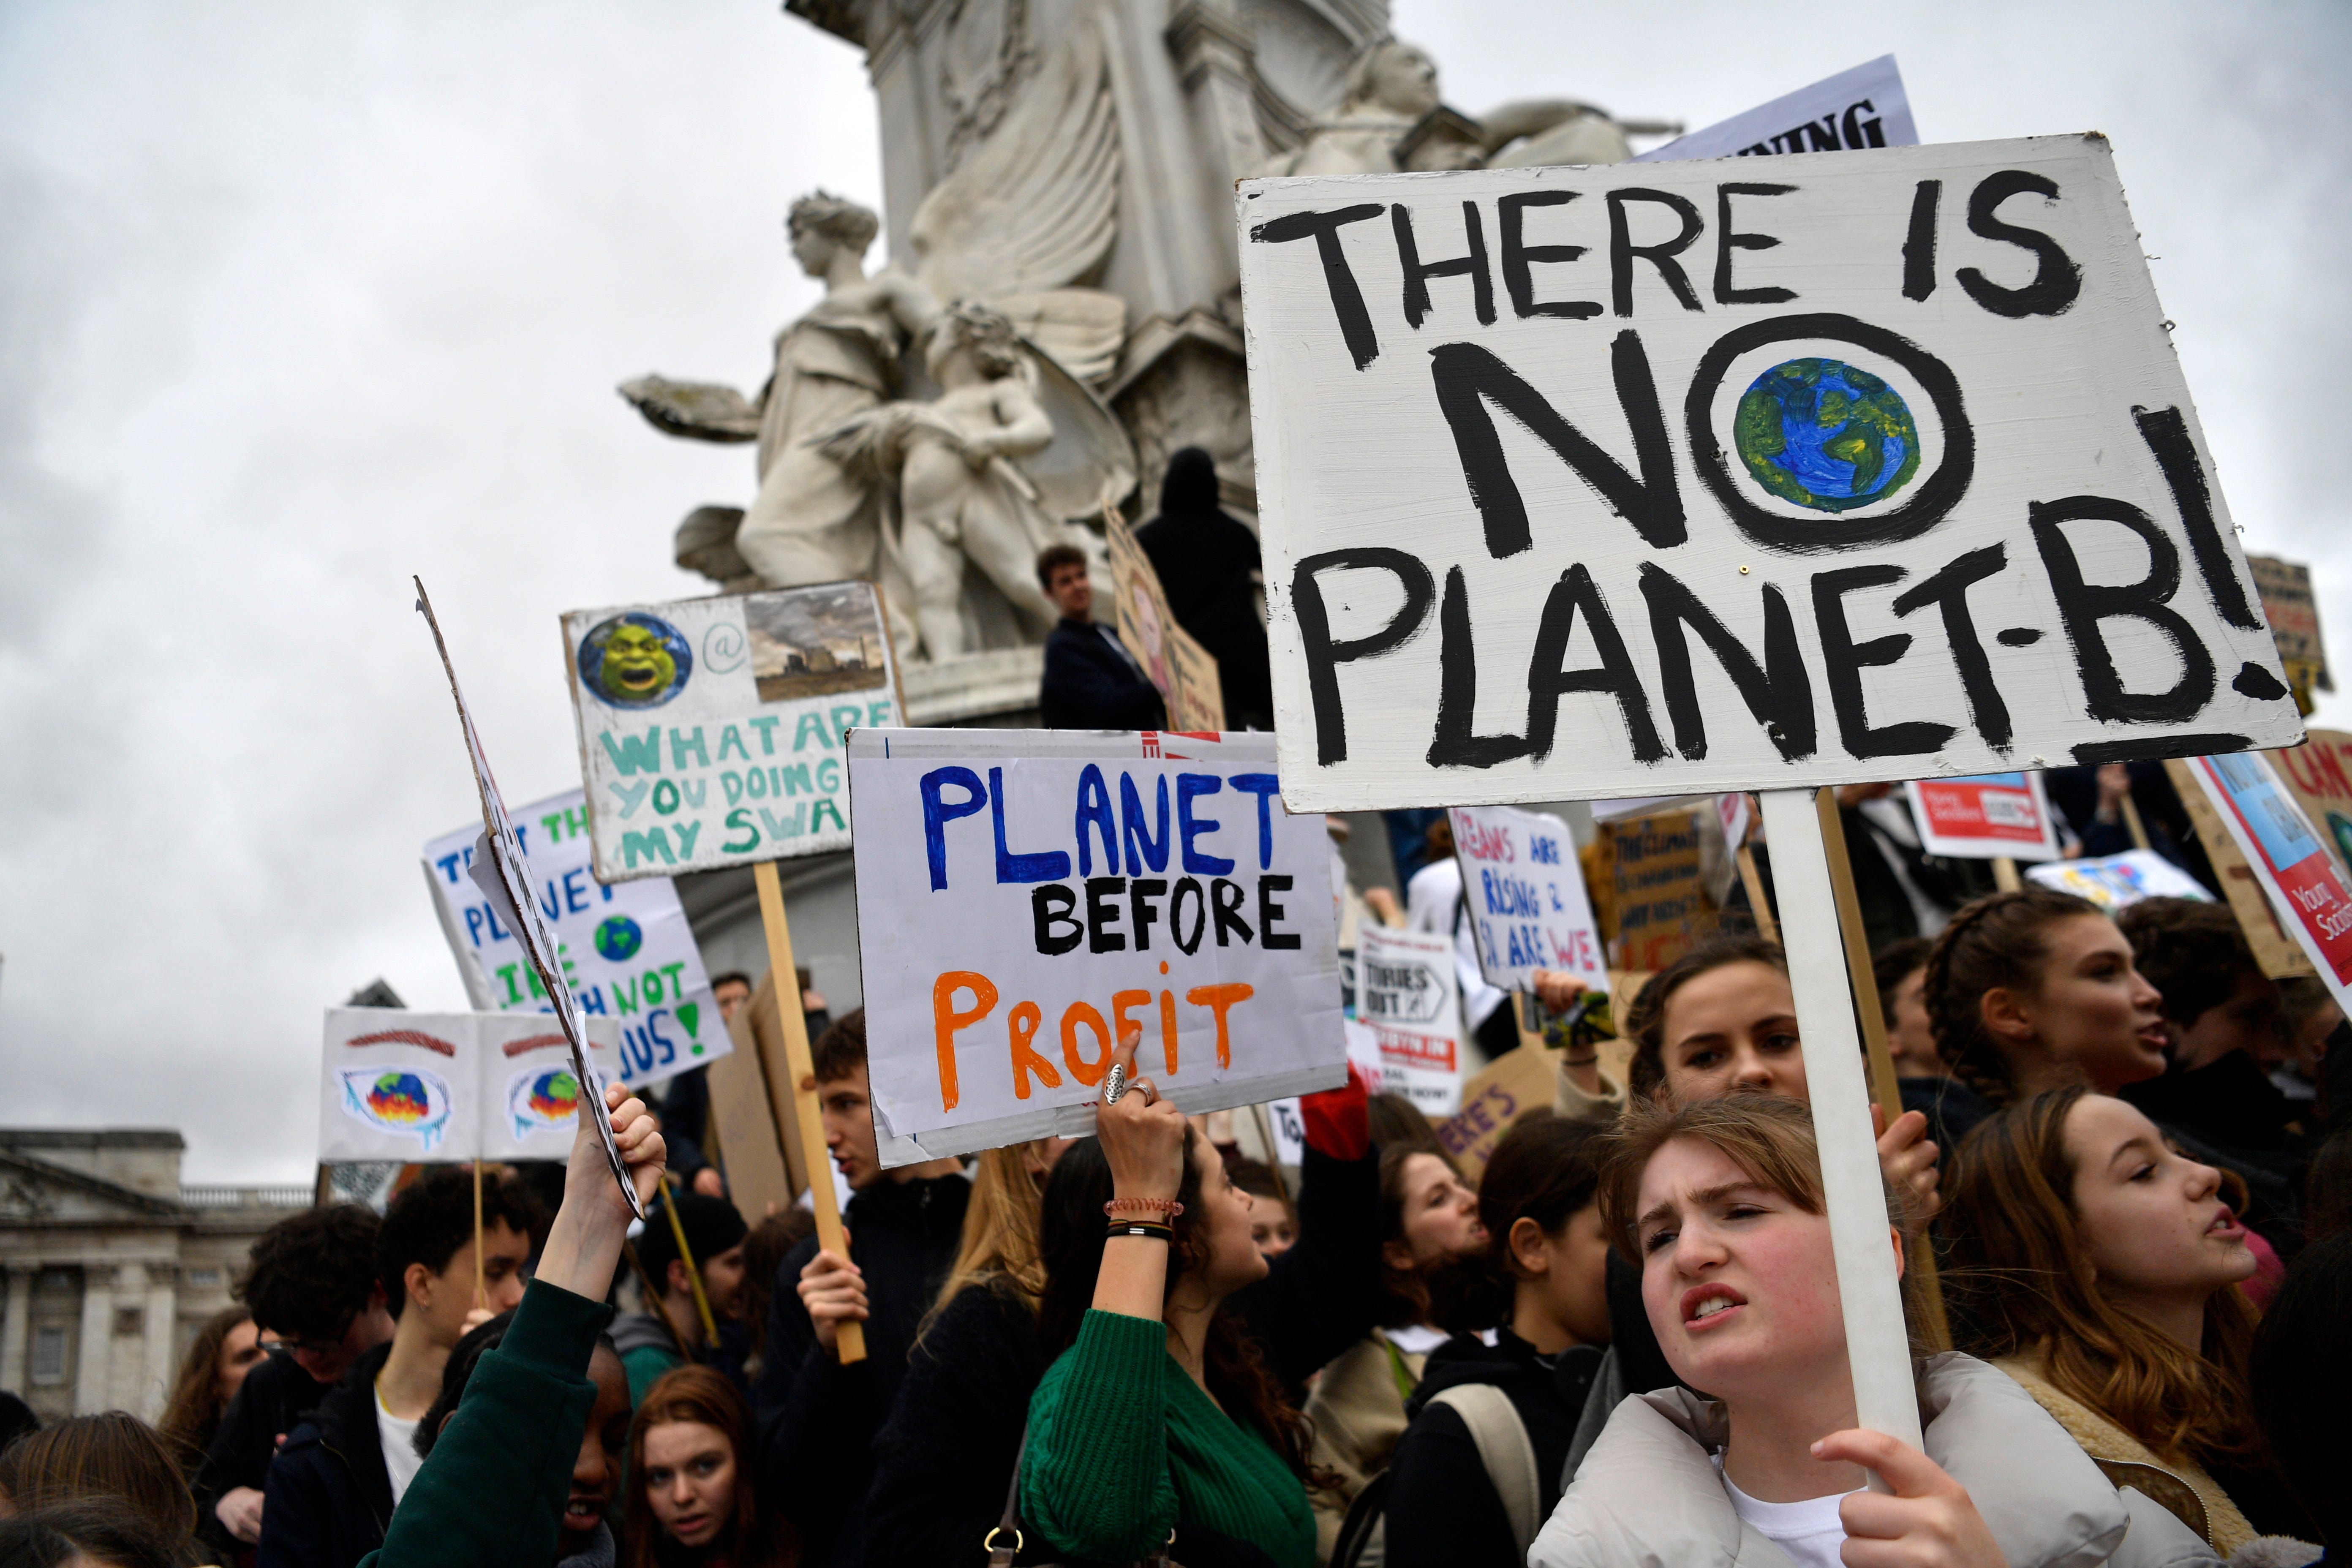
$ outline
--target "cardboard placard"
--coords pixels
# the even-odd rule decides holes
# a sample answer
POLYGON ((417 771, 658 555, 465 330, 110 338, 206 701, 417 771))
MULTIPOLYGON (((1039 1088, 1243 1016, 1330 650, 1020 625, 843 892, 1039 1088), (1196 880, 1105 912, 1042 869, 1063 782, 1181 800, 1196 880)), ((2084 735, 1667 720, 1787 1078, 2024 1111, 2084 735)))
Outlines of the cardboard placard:
MULTIPOLYGON (((319 1150, 320 1163, 567 1160, 574 1138, 582 1083, 572 1068, 567 1040, 544 1016, 532 1014, 440 1014, 375 1008, 335 1008, 325 1013, 319 1150)), ((589 1020, 592 1094, 619 1077, 619 1029, 616 1020, 589 1020)))
POLYGON ((1706 894, 1697 811, 1688 809, 1602 824, 1596 836, 1599 863, 1609 879, 1610 961, 1614 967, 1654 971, 1673 963, 1711 934, 1718 923, 1717 912, 1706 894))
POLYGON ((1272 736, 972 730, 857 730, 848 742, 873 1110, 887 1165, 1091 1129, 1095 1087, 1125 1026, 1144 1031, 1139 1067, 1165 1096, 1194 1114, 1338 1085, 1346 1076, 1326 828, 1319 816, 1290 816, 1277 792, 1272 736))
POLYGON ((1433 1121, 1454 1113, 1462 1095, 1461 1057, 1462 1015, 1454 942, 1447 936, 1374 925, 1360 930, 1357 961, 1357 1025, 1369 1031, 1379 1053, 1381 1089, 1403 1094, 1433 1121))
POLYGON ((2008 773, 1963 778, 1939 778, 1906 781, 1905 788, 1925 853, 1957 858, 2045 861, 2059 858, 2055 820, 2038 773, 2008 773))
MULTIPOLYGON (((520 807, 515 831, 528 860, 536 898, 585 1015, 612 1017, 621 1027, 621 1077, 633 1087, 658 1082, 732 1051, 692 931, 669 878, 647 878, 611 885, 594 880, 583 792, 574 790, 520 807)), ((426 843, 422 864, 471 1005, 478 1011, 549 1013, 552 1007, 513 933, 469 877, 478 830, 460 829, 426 843)))
POLYGON ((1895 58, 1890 53, 1638 155, 1635 163, 1771 155, 1916 145, 1918 139, 1895 58))
POLYGON ((2265 618, 2291 681, 2325 692, 2335 690, 2326 658, 2308 565, 2272 557, 2249 555, 2248 561, 2265 618))
POLYGON ((2195 758, 2185 763, 2256 878, 2271 909, 2340 1005, 2352 1010, 2352 884, 2265 756, 2259 753, 2195 758))
POLYGON ((2147 897, 2169 897, 2212 902, 2211 894, 2194 879, 2152 850, 2133 850, 2113 856, 2036 864, 2023 868, 2026 880, 2083 898, 2111 913, 2147 897))
POLYGON ((841 743, 846 730, 900 721, 896 668, 879 595, 870 583, 853 581, 751 594, 568 612, 562 623, 598 879, 608 883, 842 850, 850 845, 841 743))
POLYGON ((1502 806, 1454 808, 1451 823, 1469 921, 1486 983, 1506 991, 1531 990, 1538 971, 1566 972, 1593 989, 1607 991, 1605 947, 1591 909, 1572 834, 1559 817, 1502 806))
POLYGON ((2317 973, 2265 892, 2258 873, 2240 847, 2224 816, 2189 763, 2175 759, 2167 762, 2167 772, 2183 805, 2257 963, 2265 974, 2274 979, 2311 976, 2317 973))
POLYGON ((1163 698, 1170 727, 1180 731, 1215 732, 1224 726, 1220 671, 1215 658, 1176 622, 1156 572, 1129 526, 1115 509, 1105 512, 1107 546, 1113 577, 1117 635, 1163 698))
POLYGON ((1842 784, 2293 744, 2302 733, 2104 138, 2070 136, 1774 157, 1769 165, 1710 162, 1242 181, 1237 204, 1282 772, 1293 806, 1331 811, 1842 784))

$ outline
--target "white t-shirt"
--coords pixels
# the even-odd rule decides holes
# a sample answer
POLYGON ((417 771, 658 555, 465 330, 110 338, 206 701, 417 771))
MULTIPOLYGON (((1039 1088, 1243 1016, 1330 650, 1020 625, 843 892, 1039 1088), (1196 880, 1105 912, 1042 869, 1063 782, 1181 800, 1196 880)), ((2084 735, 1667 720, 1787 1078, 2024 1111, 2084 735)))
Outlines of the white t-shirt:
POLYGON ((381 1444, 394 1504, 398 1504, 424 1462, 413 1447, 418 1419, 402 1419, 390 1415, 378 1391, 375 1394, 375 1409, 381 1444))
MULTIPOLYGON (((1841 1549, 1846 1538, 1839 1510, 1844 1494, 1835 1494, 1789 1503, 1768 1502, 1749 1497, 1724 1474, 1722 1482, 1738 1517, 1771 1540, 1801 1568, 1843 1568, 1841 1549)), ((1719 1475, 1723 1468, 1720 1453, 1713 1456, 1719 1475)))

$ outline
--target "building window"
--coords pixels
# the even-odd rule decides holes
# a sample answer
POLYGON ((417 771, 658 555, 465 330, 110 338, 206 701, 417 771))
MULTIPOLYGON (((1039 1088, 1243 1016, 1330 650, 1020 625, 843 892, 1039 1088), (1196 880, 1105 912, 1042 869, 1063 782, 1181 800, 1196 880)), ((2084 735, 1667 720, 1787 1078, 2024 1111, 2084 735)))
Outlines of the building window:
POLYGON ((113 1331, 116 1336, 134 1338, 142 1335, 144 1327, 144 1310, 139 1307, 124 1307, 114 1310, 113 1331))
POLYGON ((61 1325, 41 1325, 34 1329, 31 1340, 29 1378, 34 1384, 54 1385, 66 1381, 68 1341, 68 1329, 61 1325))
POLYGON ((222 1283, 222 1271, 217 1268, 199 1268, 191 1269, 189 1279, 191 1287, 194 1289, 218 1289, 222 1283))

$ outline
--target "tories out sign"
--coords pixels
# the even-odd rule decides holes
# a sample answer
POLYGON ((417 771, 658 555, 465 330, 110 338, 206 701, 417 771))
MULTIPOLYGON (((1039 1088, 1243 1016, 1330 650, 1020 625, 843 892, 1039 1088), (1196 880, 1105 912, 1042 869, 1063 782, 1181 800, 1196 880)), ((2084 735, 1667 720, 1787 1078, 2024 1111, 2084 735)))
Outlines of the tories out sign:
POLYGON ((1237 197, 1286 798, 1323 810, 1760 788, 1907 778, 2291 744, 2301 733, 2103 138, 2073 136, 1741 161, 1245 181, 1237 197))
POLYGON ((1270 735, 859 729, 847 745, 873 1107, 887 1164, 1092 1130, 1095 1090, 1123 1031, 1142 1029, 1139 1069, 1191 1114, 1335 1086, 1346 1077, 1327 832, 1320 816, 1290 816, 1279 794, 1270 735))

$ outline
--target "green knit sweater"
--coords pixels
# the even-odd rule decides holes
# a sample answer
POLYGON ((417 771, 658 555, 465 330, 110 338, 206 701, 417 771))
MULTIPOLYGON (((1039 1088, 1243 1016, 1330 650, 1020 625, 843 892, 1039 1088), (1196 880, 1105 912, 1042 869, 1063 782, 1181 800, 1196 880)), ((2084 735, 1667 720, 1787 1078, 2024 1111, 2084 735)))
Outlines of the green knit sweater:
POLYGON ((1023 1521, 1057 1552, 1094 1561, 1118 1562, 1141 1558, 1178 1533, 1175 1553, 1181 1561, 1183 1528, 1193 1525, 1260 1546, 1283 1568, 1315 1568, 1317 1531, 1303 1484, 1264 1437, 1228 1417, 1166 1351, 1166 1328, 1158 1321, 1090 1310, 1073 1345, 1047 1370, 1033 1397, 1020 1496, 1023 1521))

